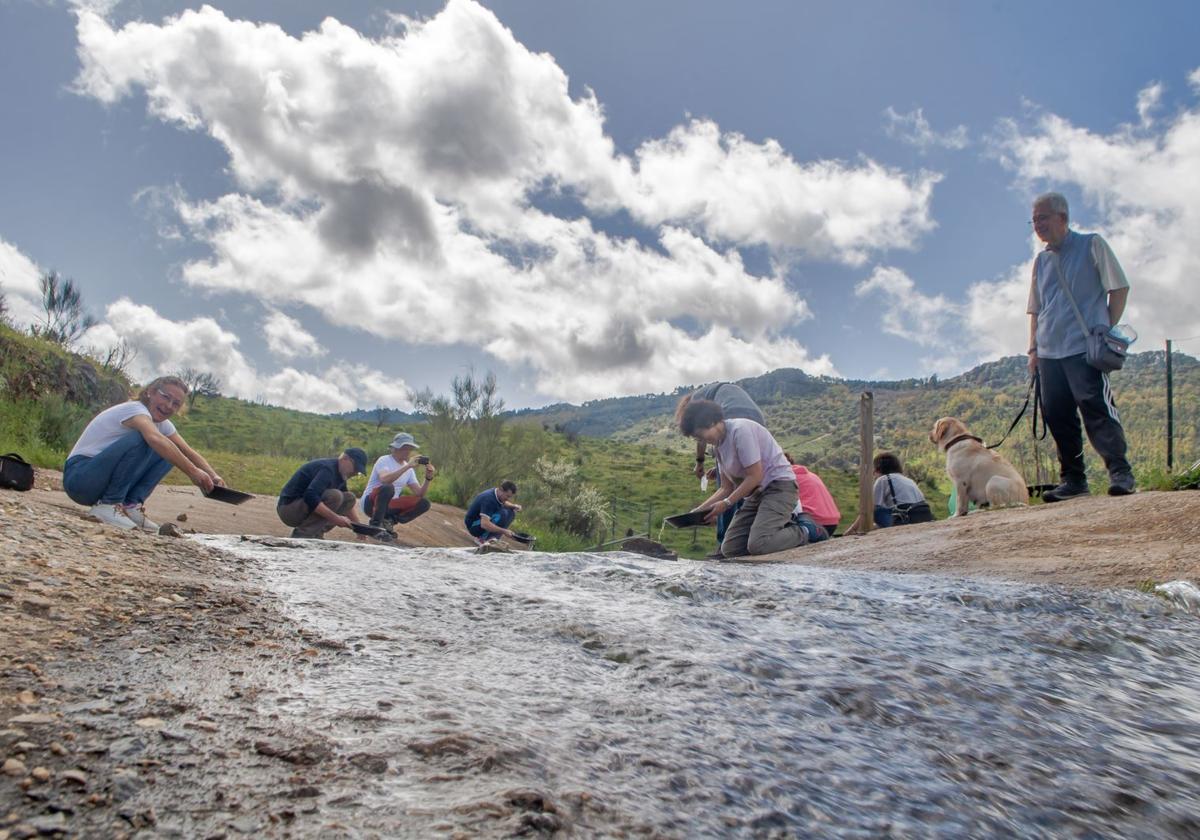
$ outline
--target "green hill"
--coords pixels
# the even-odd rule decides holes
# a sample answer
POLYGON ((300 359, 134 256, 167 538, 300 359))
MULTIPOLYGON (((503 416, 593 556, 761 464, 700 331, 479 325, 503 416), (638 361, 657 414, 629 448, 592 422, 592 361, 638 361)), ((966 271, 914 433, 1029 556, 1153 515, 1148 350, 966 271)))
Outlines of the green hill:
MULTIPOLYGON (((857 507, 859 394, 868 390, 874 394, 876 448, 896 450, 939 514, 944 515, 947 490, 942 459, 926 436, 934 421, 945 414, 959 417, 990 443, 1003 433, 1024 399, 1028 385, 1023 357, 990 362, 954 378, 881 382, 836 380, 786 368, 739 382, 765 410, 769 425, 785 448, 823 477, 849 522, 857 507)), ((606 498, 615 518, 604 538, 648 531, 657 538, 662 517, 689 509, 704 497, 690 471, 693 446, 673 429, 670 417, 682 388, 675 393, 597 400, 578 406, 563 404, 505 414, 509 440, 528 456, 509 478, 528 483, 538 456, 567 461, 606 498)), ((312 414, 230 398, 200 396, 177 423, 182 434, 237 488, 273 495, 303 460, 331 455, 350 445, 363 446, 373 458, 383 453, 396 430, 411 431, 420 441, 424 426, 409 415, 398 425, 376 411, 361 412, 357 419, 312 414)), ((132 385, 115 370, 0 325, 0 452, 19 451, 39 466, 59 468, 84 425, 99 410, 124 398, 132 385)), ((1159 351, 1132 355, 1125 369, 1111 379, 1129 438, 1132 462, 1143 486, 1165 484, 1165 356, 1159 351)), ((1176 467, 1188 465, 1200 454, 1200 362, 1190 356, 1174 354, 1176 467)), ((1054 479, 1052 442, 1033 443, 1025 421, 1001 450, 1034 483, 1054 479)), ((663 541, 691 557, 712 549, 711 530, 677 532, 667 529, 663 541)), ((522 517, 542 539, 543 547, 580 548, 587 542, 547 530, 533 505, 522 517)), ((1090 466, 1102 488, 1102 470, 1094 458, 1090 466)), ((433 501, 448 501, 440 487, 435 481, 433 501)), ((167 482, 185 480, 175 471, 167 482)))

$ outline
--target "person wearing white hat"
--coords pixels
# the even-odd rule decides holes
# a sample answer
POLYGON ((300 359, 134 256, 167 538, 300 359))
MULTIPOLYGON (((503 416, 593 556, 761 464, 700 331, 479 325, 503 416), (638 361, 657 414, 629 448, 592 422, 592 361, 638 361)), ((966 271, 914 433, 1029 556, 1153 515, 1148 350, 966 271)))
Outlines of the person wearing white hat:
POLYGON ((436 470, 426 457, 413 457, 419 447, 410 433, 400 432, 391 440, 389 453, 377 459, 371 471, 363 497, 362 508, 371 525, 391 530, 393 524, 405 524, 412 521, 430 509, 430 503, 425 497, 436 470), (421 467, 424 472, 424 482, 417 480, 417 471, 421 467), (400 495, 405 488, 409 490, 408 494, 400 495))

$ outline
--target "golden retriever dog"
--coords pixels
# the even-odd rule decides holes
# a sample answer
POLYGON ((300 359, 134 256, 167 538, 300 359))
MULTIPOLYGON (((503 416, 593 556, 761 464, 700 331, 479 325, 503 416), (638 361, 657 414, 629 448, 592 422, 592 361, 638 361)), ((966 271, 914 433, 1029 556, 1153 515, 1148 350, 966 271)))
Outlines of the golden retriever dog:
POLYGON ((999 455, 985 447, 980 438, 972 435, 961 421, 952 417, 943 417, 936 422, 929 439, 945 452, 947 474, 955 484, 957 497, 955 516, 967 515, 969 502, 990 507, 1024 504, 1028 504, 1028 491, 1024 480, 1015 468, 999 455))

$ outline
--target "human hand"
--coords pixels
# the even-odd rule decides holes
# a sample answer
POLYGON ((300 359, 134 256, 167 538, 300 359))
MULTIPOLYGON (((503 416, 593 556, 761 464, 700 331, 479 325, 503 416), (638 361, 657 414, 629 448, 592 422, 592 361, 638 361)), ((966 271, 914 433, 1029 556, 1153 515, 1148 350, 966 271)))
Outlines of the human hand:
POLYGON ((213 478, 203 471, 197 470, 197 473, 191 477, 193 483, 201 489, 203 493, 207 494, 212 491, 214 484, 213 478))
POLYGON ((227 487, 227 485, 224 479, 218 474, 214 473, 209 474, 215 486, 227 487))
POLYGON ((425 474, 426 476, 426 481, 431 481, 435 477, 436 473, 436 469, 431 464, 426 466, 425 474))
POLYGON ((351 530, 354 523, 350 518, 343 516, 338 516, 335 521, 337 525, 351 530))
POLYGON ((1027 356, 1027 369, 1031 375, 1037 371, 1037 361, 1038 359, 1036 351, 1030 351, 1027 356))
POLYGON ((705 468, 703 462, 698 462, 694 464, 693 474, 698 478, 702 477, 705 473, 705 468))

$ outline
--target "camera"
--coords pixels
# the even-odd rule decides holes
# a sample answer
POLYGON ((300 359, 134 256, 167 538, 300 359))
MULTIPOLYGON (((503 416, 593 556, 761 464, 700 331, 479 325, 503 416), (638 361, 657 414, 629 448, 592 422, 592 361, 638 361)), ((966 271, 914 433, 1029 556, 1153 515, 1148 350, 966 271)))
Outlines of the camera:
POLYGON ((431 462, 429 456, 422 455, 417 458, 417 464, 422 465, 427 465, 431 462))

